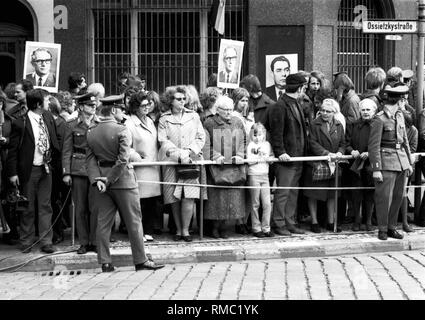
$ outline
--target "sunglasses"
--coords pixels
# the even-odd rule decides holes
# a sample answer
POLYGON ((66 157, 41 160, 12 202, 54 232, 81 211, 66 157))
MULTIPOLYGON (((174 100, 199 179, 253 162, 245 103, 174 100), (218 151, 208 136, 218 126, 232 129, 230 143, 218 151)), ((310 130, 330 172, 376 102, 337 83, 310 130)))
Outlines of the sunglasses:
POLYGON ((174 99, 180 102, 181 101, 186 101, 186 98, 184 97, 176 98, 175 96, 174 99))

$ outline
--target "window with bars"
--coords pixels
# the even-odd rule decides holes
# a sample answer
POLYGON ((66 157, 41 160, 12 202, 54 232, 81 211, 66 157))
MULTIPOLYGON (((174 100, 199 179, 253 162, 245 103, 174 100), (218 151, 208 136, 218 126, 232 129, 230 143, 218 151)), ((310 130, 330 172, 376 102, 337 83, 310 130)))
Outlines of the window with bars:
POLYGON ((384 43, 381 35, 373 34, 364 34, 361 28, 356 28, 354 24, 356 17, 362 12, 361 10, 367 8, 367 16, 368 20, 381 19, 384 17, 379 1, 371 0, 342 0, 340 6, 338 16, 338 29, 337 34, 338 42, 337 49, 338 71, 346 71, 355 84, 356 92, 361 93, 365 91, 364 81, 364 77, 370 67, 377 66, 382 66, 385 70, 392 61, 392 57, 384 57, 384 43))
MULTIPOLYGON (((210 74, 217 71, 220 38, 222 38, 212 27, 209 20, 209 13, 214 0, 92 0, 89 15, 90 34, 89 41, 89 77, 94 81, 103 83, 107 93, 118 93, 117 79, 120 73, 127 72, 134 74, 142 74, 146 76, 149 89, 161 92, 169 85, 184 84, 193 84, 202 91, 210 74)), ((226 0, 225 33, 224 38, 244 41, 246 0, 226 0)))

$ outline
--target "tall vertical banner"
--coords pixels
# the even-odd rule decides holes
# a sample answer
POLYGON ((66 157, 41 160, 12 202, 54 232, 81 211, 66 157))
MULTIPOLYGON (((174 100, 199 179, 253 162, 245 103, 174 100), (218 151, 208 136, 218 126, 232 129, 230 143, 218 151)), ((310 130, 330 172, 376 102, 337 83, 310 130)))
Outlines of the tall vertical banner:
POLYGON ((56 93, 58 92, 61 49, 61 45, 52 43, 38 42, 27 41, 26 44, 23 78, 31 81, 34 87, 44 89, 52 93, 56 93))
POLYGON ((240 41, 230 40, 226 39, 222 39, 220 43, 219 59, 218 64, 218 70, 217 74, 218 76, 217 86, 221 88, 226 88, 233 89, 239 87, 241 69, 243 56, 244 42, 240 41))
POLYGON ((219 34, 224 35, 225 29, 225 10, 226 0, 214 0, 213 2, 211 14, 210 19, 211 23, 214 27, 214 28, 219 34))

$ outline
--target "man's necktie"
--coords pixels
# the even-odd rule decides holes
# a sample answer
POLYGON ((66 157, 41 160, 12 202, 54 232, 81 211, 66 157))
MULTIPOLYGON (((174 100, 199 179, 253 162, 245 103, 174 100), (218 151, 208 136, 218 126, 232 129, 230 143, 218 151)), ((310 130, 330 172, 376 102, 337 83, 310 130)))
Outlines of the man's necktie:
POLYGON ((281 90, 279 90, 279 98, 278 96, 279 100, 282 96, 283 94, 283 91, 281 90))
POLYGON ((39 138, 37 144, 38 147, 43 156, 44 157, 49 149, 49 145, 47 129, 43 120, 42 117, 40 117, 39 122, 39 138))
POLYGON ((39 77, 38 84, 38 86, 42 86, 42 79, 43 78, 39 77))
POLYGON ((230 74, 227 74, 227 78, 226 82, 229 83, 230 81, 230 74))

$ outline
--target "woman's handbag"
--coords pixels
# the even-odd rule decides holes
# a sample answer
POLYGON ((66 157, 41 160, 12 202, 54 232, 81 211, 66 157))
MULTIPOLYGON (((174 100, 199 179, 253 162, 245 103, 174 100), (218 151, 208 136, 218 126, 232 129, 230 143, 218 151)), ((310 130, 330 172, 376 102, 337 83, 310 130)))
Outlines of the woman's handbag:
POLYGON ((197 165, 177 165, 176 168, 177 178, 180 179, 196 179, 200 177, 200 167, 197 165))
POLYGON ((212 178, 214 184, 224 186, 240 186, 245 184, 247 177, 246 165, 237 165, 231 164, 233 165, 213 165, 209 166, 209 168, 212 178))
POLYGON ((327 161, 319 161, 317 162, 313 162, 312 180, 315 181, 329 180, 332 176, 331 170, 329 166, 327 161))

